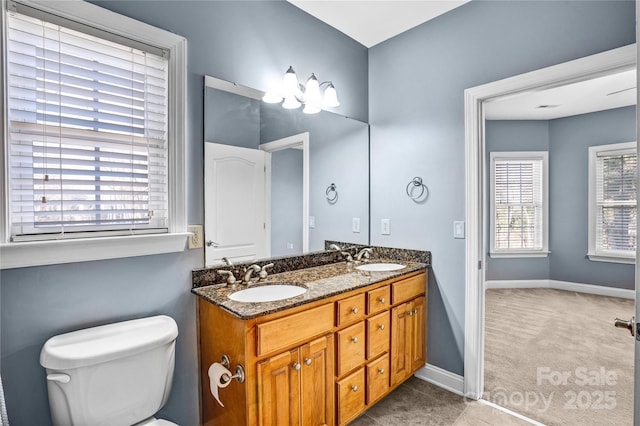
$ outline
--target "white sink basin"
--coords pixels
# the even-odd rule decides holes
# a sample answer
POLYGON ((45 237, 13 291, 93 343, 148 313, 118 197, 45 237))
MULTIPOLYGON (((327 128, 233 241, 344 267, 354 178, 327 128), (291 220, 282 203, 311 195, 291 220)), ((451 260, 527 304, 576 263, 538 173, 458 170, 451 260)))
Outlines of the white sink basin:
POLYGON ((393 263, 368 263, 370 264, 365 264, 357 266, 356 267, 357 270, 374 272, 391 271, 399 270, 405 268, 406 266, 401 264, 393 263))
POLYGON ((233 301, 249 303, 254 302, 267 302, 285 299, 297 296, 305 293, 307 289, 299 286, 283 284, 273 284, 256 287, 252 287, 235 292, 228 296, 233 301))

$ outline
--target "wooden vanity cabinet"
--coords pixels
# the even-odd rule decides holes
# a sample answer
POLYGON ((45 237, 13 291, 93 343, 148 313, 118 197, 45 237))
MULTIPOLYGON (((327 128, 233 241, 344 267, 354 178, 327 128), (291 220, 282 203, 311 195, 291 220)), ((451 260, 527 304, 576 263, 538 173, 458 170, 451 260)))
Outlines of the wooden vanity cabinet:
POLYGON ((426 272, 419 271, 301 306, 244 321, 203 299, 198 299, 200 353, 202 425, 244 426, 293 425, 346 425, 426 364, 426 272), (214 362, 220 362, 224 353, 231 359, 231 372, 239 363, 245 369, 246 381, 241 384, 234 380, 226 387, 219 390, 223 408, 214 400, 209 389, 208 367, 214 362))

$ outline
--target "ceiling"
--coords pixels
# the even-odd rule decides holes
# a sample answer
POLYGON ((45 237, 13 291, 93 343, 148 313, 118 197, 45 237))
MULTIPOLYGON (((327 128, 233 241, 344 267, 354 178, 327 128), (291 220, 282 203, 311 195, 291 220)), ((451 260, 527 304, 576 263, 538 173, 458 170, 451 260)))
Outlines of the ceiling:
POLYGON ((484 105, 485 118, 491 120, 547 120, 634 105, 636 104, 636 69, 552 88, 533 91, 488 102, 484 105))
POLYGON ((287 1, 345 34, 367 47, 371 47, 464 4, 470 0, 398 0, 394 1, 384 0, 287 0, 287 1))

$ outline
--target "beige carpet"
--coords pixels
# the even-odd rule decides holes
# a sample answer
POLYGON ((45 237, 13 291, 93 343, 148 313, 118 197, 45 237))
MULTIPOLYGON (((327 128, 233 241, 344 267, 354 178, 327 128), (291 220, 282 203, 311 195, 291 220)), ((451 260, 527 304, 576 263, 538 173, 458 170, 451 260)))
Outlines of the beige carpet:
POLYGON ((634 340, 627 331, 613 327, 614 317, 629 319, 634 313, 634 302, 630 300, 549 289, 494 289, 486 291, 485 345, 485 399, 548 425, 632 425, 633 399, 633 376, 634 340))

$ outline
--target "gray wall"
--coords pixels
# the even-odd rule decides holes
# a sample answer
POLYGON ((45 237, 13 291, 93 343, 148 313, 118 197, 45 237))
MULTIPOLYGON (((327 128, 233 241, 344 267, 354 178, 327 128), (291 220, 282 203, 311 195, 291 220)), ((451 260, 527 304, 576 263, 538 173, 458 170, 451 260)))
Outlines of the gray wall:
MULTIPOLYGON (((546 258, 498 259, 487 258, 486 278, 492 280, 548 279, 629 289, 634 289, 634 265, 589 261, 586 255, 588 248, 588 148, 592 146, 635 141, 636 108, 634 106, 546 121, 486 121, 486 133, 487 165, 489 160, 489 152, 504 151, 549 150, 549 241, 550 255, 546 258)), ((490 187, 487 181, 487 189, 490 196, 490 187)))
POLYGON ((262 102, 254 99, 211 88, 205 88, 204 93, 205 100, 204 117, 204 141, 254 149, 258 149, 260 142, 260 106, 262 102))
POLYGON ((371 200, 372 244, 432 250, 433 266, 429 278, 428 362, 457 374, 463 374, 465 271, 464 240, 452 239, 452 221, 464 219, 464 89, 629 44, 635 43, 635 3, 631 1, 474 1, 369 49, 369 121, 371 125, 371 200), (405 187, 413 176, 421 176, 432 192, 425 204, 414 204, 405 193, 405 187), (379 231, 381 218, 391 218, 391 236, 382 236, 379 231))
MULTIPOLYGON (((161 313, 173 316, 178 323, 180 333, 177 344, 175 381, 170 399, 159 415, 183 426, 198 425, 199 408, 195 297, 191 293, 191 269, 204 266, 203 250, 193 250, 183 253, 41 267, 4 270, 0 273, 0 307, 2 374, 11 425, 44 426, 50 423, 44 371, 39 365, 39 352, 44 342, 53 335, 79 328, 161 313)), ((203 75, 207 74, 264 90, 272 78, 280 79, 290 63, 303 77, 312 72, 333 80, 341 98, 340 113, 367 120, 367 49, 286 2, 158 1, 94 1, 101 6, 182 35, 188 39, 188 100, 187 183, 188 219, 191 224, 203 224, 203 75)))
POLYGON ((551 251, 550 278, 556 280, 630 289, 634 289, 634 265, 589 261, 586 257, 588 246, 588 146, 636 141, 636 108, 634 106, 549 121, 549 125, 551 148, 549 155, 551 179, 550 196, 550 247, 551 251))
POLYGON ((271 256, 278 256, 302 254, 302 245, 303 167, 303 150, 289 148, 284 150, 273 152, 271 160, 271 256), (293 244, 293 248, 289 249, 287 244, 293 244))
MULTIPOLYGON (((485 128, 486 153, 485 164, 487 165, 485 178, 487 195, 487 206, 491 204, 490 157, 490 152, 519 151, 549 151, 549 124, 547 120, 537 121, 485 121, 485 128)), ((487 265, 485 271, 485 279, 492 280, 510 279, 514 280, 533 279, 549 279, 550 258, 492 258, 487 255, 487 265)), ((491 230, 489 221, 487 221, 486 236, 490 235, 491 230)), ((489 250, 490 238, 487 236, 487 254, 489 250)), ((490 218, 490 209, 486 209, 487 218, 490 218)))

